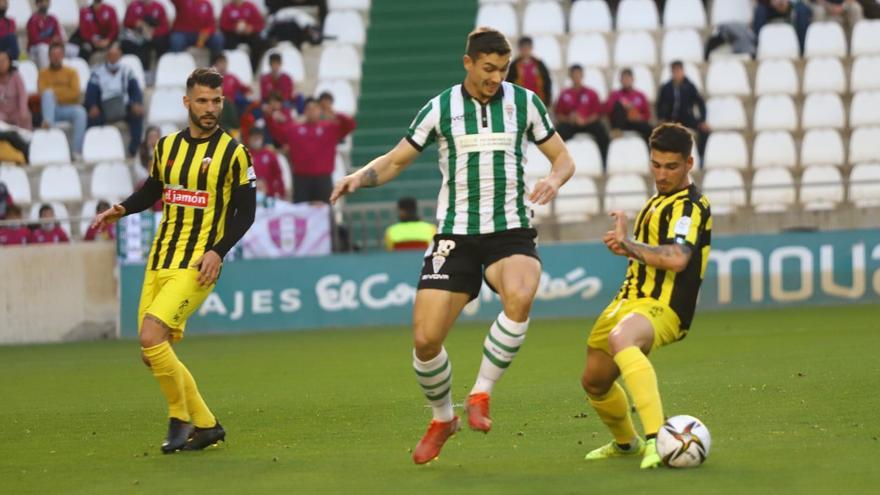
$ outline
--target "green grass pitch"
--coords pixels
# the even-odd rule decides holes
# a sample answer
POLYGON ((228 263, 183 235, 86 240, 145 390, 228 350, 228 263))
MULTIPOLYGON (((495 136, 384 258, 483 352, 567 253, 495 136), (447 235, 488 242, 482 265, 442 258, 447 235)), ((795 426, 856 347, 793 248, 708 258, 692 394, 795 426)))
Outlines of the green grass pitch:
MULTIPOLYGON (((0 348, 0 493, 154 493, 437 494, 652 493, 875 493, 880 482, 878 413, 880 384, 880 306, 839 307, 698 314, 690 337, 653 355, 667 414, 692 414, 704 420, 713 434, 712 453, 704 466, 693 470, 640 472, 636 458, 589 463, 582 460, 585 451, 608 440, 609 435, 584 400, 579 385, 586 333, 593 320, 534 321, 520 356, 498 386, 492 402, 495 426, 489 436, 464 430, 450 440, 439 460, 422 467, 411 464, 411 451, 430 418, 411 370, 409 330, 404 327, 313 332, 189 337, 177 349, 196 377, 204 395, 228 431, 228 443, 202 452, 162 456, 157 449, 165 430, 164 404, 154 380, 140 362, 135 341, 0 348)), ((447 343, 454 369, 454 399, 459 404, 474 380, 486 325, 457 325, 447 343)))

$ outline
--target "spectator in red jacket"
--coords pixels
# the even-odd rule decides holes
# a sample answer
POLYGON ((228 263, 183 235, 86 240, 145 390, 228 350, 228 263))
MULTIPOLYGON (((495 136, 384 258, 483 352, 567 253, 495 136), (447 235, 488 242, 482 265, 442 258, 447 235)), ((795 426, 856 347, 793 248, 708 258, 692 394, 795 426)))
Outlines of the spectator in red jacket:
MULTIPOLYGON (((57 222, 47 222, 41 223, 39 227, 32 232, 32 239, 33 243, 65 243, 70 241, 66 233, 57 222)), ((42 220, 49 220, 55 218, 54 210, 50 204, 43 204, 39 210, 39 218, 42 220)))
MULTIPOLYGON (((0 227, 0 245, 22 245, 34 242, 31 230, 23 223, 4 227, 0 227)), ((7 213, 6 220, 22 220, 22 215, 21 209, 16 205, 10 205, 7 209, 7 213)))
POLYGON ((644 94, 633 87, 634 80, 632 70, 625 67, 620 73, 621 89, 612 92, 606 105, 606 112, 609 116, 612 129, 638 131, 647 143, 653 128, 650 123, 651 115, 648 100, 644 94))
POLYGON ((33 13, 27 23, 28 43, 28 50, 29 56, 41 70, 49 65, 49 47, 53 42, 65 42, 65 34, 61 26, 56 17, 48 14, 50 0, 35 0, 37 11, 33 13))
POLYGON ((8 8, 8 0, 0 0, 0 51, 8 52, 12 60, 17 60, 20 54, 20 50, 16 33, 16 24, 14 19, 6 16, 6 12, 8 8))
POLYGON ((213 8, 209 0, 172 0, 177 10, 170 37, 170 49, 174 52, 182 52, 192 45, 201 48, 206 47, 210 50, 212 58, 222 52, 224 44, 223 36, 217 29, 213 8))
POLYGON ((103 0, 93 0, 91 5, 80 10, 78 29, 71 38, 71 42, 79 46, 79 56, 89 62, 93 53, 106 50, 119 36, 119 24, 115 9, 103 3, 103 0))
POLYGON ((289 75, 281 71, 282 63, 281 55, 278 53, 272 53, 269 57, 270 72, 260 77, 260 90, 264 103, 268 102, 269 95, 276 93, 280 95, 283 104, 287 107, 292 107, 294 104, 294 85, 293 81, 289 75))
POLYGON ((223 110, 220 117, 220 125, 225 129, 239 129, 240 125, 239 119, 250 103, 249 95, 252 91, 250 87, 244 84, 233 74, 227 71, 228 66, 228 62, 227 58, 223 53, 213 58, 211 65, 223 76, 222 89, 226 104, 223 106, 223 110))
POLYGON ((301 124, 294 122, 287 125, 280 137, 289 150, 289 156, 294 175, 294 202, 321 202, 328 203, 333 186, 331 177, 334 170, 337 144, 357 126, 353 118, 337 112, 335 120, 321 120, 321 107, 315 98, 307 98, 305 104, 305 122, 301 124))
POLYGON ((152 66, 151 53, 155 52, 156 60, 169 49, 169 38, 170 28, 167 14, 163 5, 155 0, 134 0, 129 5, 126 11, 123 23, 124 28, 121 44, 124 53, 136 55, 141 60, 144 70, 149 70, 152 66))
MULTIPOLYGON (((94 225, 90 225, 85 235, 84 240, 88 241, 101 240, 113 240, 116 238, 115 233, 115 229, 113 225, 106 224, 100 227, 95 227, 94 225)), ((96 215, 110 208, 110 204, 104 200, 100 200, 96 206, 96 215)))
POLYGON ((263 181, 265 185, 265 189, 264 193, 268 196, 284 200, 288 200, 280 166, 275 150, 265 146, 264 141, 264 132, 262 128, 251 128, 248 138, 249 150, 250 151, 257 179, 263 181))
POLYGON ((224 37, 226 49, 235 49, 241 44, 248 44, 252 68, 257 68, 263 53, 266 47, 266 43, 261 33, 265 27, 265 20, 257 8, 252 2, 243 0, 233 0, 222 9, 220 20, 220 28, 224 37))
POLYGON ((518 42, 518 56, 510 62, 510 68, 508 72, 507 81, 511 82, 531 90, 549 107, 552 99, 552 79, 546 66, 543 61, 533 55, 533 39, 527 36, 522 36, 518 42))
POLYGON ((604 161, 609 143, 609 134, 601 120, 603 107, 598 94, 590 88, 582 84, 583 78, 583 68, 579 65, 572 65, 569 70, 572 86, 562 91, 556 104, 557 130, 562 140, 568 140, 577 133, 586 133, 592 135, 599 148, 604 161))

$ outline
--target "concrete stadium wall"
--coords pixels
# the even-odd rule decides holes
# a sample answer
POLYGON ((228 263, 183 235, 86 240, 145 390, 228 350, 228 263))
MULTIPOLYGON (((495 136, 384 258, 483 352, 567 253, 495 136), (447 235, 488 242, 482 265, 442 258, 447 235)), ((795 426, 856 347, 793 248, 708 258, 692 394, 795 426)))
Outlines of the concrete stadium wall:
POLYGON ((0 248, 0 273, 4 274, 0 288, 0 344, 42 343, 117 337, 118 289, 114 244, 108 242, 62 245, 48 245, 12 246, 0 248))

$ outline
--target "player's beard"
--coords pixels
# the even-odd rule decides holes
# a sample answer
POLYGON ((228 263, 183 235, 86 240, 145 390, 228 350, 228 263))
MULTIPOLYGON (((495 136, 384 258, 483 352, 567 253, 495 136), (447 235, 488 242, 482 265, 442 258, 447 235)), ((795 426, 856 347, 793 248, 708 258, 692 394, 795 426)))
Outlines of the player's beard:
POLYGON ((201 116, 197 116, 192 110, 189 110, 189 118, 191 123, 203 131, 207 132, 212 131, 218 127, 219 123, 219 119, 215 116, 210 114, 206 114, 201 116), (209 125, 202 124, 203 118, 210 115, 213 119, 213 123, 209 125))

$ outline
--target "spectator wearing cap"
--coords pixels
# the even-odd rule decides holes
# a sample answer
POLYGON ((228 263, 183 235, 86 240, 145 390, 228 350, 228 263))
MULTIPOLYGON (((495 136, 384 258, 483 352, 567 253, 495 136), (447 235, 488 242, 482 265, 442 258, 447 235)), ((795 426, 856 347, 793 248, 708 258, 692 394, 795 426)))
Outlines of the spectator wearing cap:
POLYGON ((28 105, 28 96, 22 78, 12 63, 9 52, 0 51, 0 120, 24 129, 32 129, 32 117, 28 105))
POLYGON ((65 46, 59 42, 52 45, 49 52, 50 66, 39 71, 38 86, 41 97, 41 106, 43 118, 43 126, 47 128, 53 126, 59 121, 67 121, 71 123, 73 128, 73 149, 75 154, 81 154, 87 119, 86 109, 80 104, 81 94, 78 72, 74 69, 63 65, 65 46))
POLYGON ((124 121, 127 123, 130 133, 128 154, 135 157, 139 147, 143 130, 144 113, 142 89, 131 69, 121 64, 122 51, 118 43, 113 43, 108 50, 105 63, 99 65, 93 70, 86 90, 85 105, 88 110, 89 127, 124 121))
POLYGON ((49 66, 49 53, 50 45, 54 43, 63 43, 65 40, 65 34, 57 18, 49 13, 50 0, 36 0, 35 3, 37 10, 32 15, 28 21, 27 26, 28 52, 30 57, 40 69, 49 66))
POLYGON ((650 122, 651 114, 647 96, 633 87, 634 77, 631 69, 625 67, 620 74, 621 88, 611 93, 607 102, 605 111, 609 116, 612 129, 625 131, 629 130, 638 132, 647 143, 653 128, 650 122))
MULTIPOLYGON (((84 240, 88 241, 103 240, 113 240, 116 238, 114 225, 106 224, 99 227, 94 225, 90 225, 85 234, 84 240)), ((96 206, 96 215, 97 215, 110 208, 110 204, 105 200, 100 200, 96 206)))
POLYGON ((533 55, 533 39, 525 35, 518 41, 518 55, 511 63, 507 80, 532 91, 547 105, 551 104, 552 94, 552 80, 548 70, 543 61, 533 55))
POLYGON ((199 48, 207 47, 210 51, 212 58, 222 52, 224 44, 223 36, 217 29, 213 8, 209 0, 172 0, 177 12, 170 37, 170 49, 174 52, 181 52, 192 46, 199 48))
POLYGON ((163 5, 156 0, 133 0, 127 7, 123 23, 124 30, 121 39, 121 46, 124 53, 136 55, 140 60, 144 70, 149 70, 152 66, 152 56, 154 52, 157 59, 169 49, 169 39, 170 27, 166 11, 163 5))
POLYGON ((248 144, 257 178, 263 181, 265 186, 264 193, 268 196, 286 200, 287 196, 283 179, 280 165, 277 158, 276 152, 265 145, 264 141, 264 131, 260 128, 251 128, 248 137, 248 144))
POLYGON ((7 17, 6 12, 8 8, 8 0, 0 0, 0 51, 8 52, 12 60, 16 60, 19 58, 20 50, 16 33, 16 24, 14 19, 7 17))
POLYGON ((671 79, 660 87, 656 103, 656 109, 657 119, 662 122, 671 122, 678 123, 695 131, 698 135, 698 145, 700 156, 704 156, 705 144, 710 130, 706 120, 706 105, 696 86, 686 77, 682 61, 672 61, 671 66, 671 79))
POLYGON ((585 133, 591 135, 598 146, 604 161, 605 160, 609 143, 609 134, 601 120, 603 107, 600 98, 596 92, 583 84, 583 68, 579 65, 572 65, 569 70, 569 75, 572 82, 572 86, 562 91, 556 104, 557 131, 563 140, 568 140, 578 133, 585 133))
POLYGON ((398 214, 398 222, 388 227, 385 233, 385 246, 387 251, 414 250, 423 250, 427 249, 436 233, 436 225, 421 220, 418 214, 418 207, 416 199, 411 197, 399 199, 397 204, 398 214))
MULTIPOLYGON (((0 245, 22 245, 34 242, 34 238, 31 230, 23 223, 0 227, 0 245)), ((18 206, 13 204, 8 206, 6 210, 6 220, 22 220, 22 211, 18 206)))
POLYGON ((32 243, 68 243, 69 239, 66 233, 57 222, 50 222, 50 220, 55 219, 55 215, 54 210, 51 205, 45 204, 39 208, 39 217, 42 221, 39 227, 32 231, 32 243))
POLYGON ((71 38, 71 42, 79 46, 79 56, 89 62, 93 53, 106 50, 119 37, 119 24, 116 12, 114 8, 103 3, 103 0, 93 0, 91 5, 81 8, 79 18, 79 28, 71 38))
POLYGON ((265 20, 257 8, 252 2, 244 0, 233 0, 221 10, 220 27, 224 37, 226 49, 236 49, 241 43, 249 46, 249 53, 252 67, 258 67, 259 62, 266 47, 266 43, 261 33, 265 27, 265 20))

